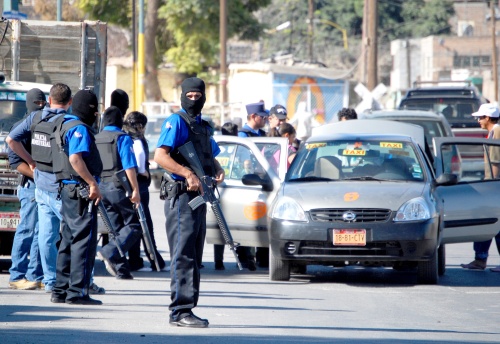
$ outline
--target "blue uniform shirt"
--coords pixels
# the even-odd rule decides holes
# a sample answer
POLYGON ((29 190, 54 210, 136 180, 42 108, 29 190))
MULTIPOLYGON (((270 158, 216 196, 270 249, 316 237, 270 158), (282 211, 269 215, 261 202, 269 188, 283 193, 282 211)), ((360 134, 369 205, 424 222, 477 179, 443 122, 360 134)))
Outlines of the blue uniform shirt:
MULTIPOLYGON (((121 161, 123 169, 136 168, 138 167, 136 160, 134 151, 133 146, 133 142, 132 138, 128 135, 122 135, 118 137, 117 145, 118 151, 121 161)), ((110 125, 111 126, 106 126, 102 129, 104 130, 118 132, 124 132, 120 128, 110 125)))
MULTIPOLYGON (((241 128, 252 132, 255 133, 256 136, 261 136, 260 133, 259 129, 252 129, 246 122, 245 125, 241 128)), ((247 133, 239 131, 238 134, 239 137, 249 137, 249 135, 247 133)))
MULTIPOLYGON (((186 143, 188 139, 190 129, 182 117, 177 114, 172 114, 163 123, 161 131, 160 136, 157 143, 157 148, 164 146, 169 147, 172 151, 186 143)), ((220 153, 220 149, 215 141, 211 136, 210 140, 214 157, 220 153)), ((172 174, 173 178, 177 180, 183 180, 184 178, 178 175, 172 174)), ((196 117, 196 121, 201 124, 201 114, 196 117)))
MULTIPOLYGON (((58 192, 59 183, 57 182, 56 175, 52 173, 39 171, 38 169, 35 169, 34 174, 34 179, 36 184, 39 189, 49 192, 58 192)), ((37 112, 33 112, 27 117, 17 126, 9 133, 9 137, 15 141, 20 142, 26 139, 31 141, 31 126, 33 123, 33 118, 37 112)), ((49 119, 49 122, 53 122, 55 120, 61 115, 66 114, 66 110, 60 108, 54 109, 48 108, 44 108, 42 114, 42 119, 54 113, 58 115, 49 119)))

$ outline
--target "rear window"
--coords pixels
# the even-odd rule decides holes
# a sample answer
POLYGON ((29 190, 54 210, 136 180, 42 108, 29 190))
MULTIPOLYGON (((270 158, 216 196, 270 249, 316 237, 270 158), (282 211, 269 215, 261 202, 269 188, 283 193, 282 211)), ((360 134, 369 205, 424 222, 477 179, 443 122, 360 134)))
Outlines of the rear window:
POLYGON ((442 113, 446 118, 452 127, 455 128, 479 127, 478 122, 470 115, 479 109, 480 103, 478 100, 474 100, 447 98, 436 98, 434 99, 403 99, 400 105, 400 109, 433 111, 442 113))

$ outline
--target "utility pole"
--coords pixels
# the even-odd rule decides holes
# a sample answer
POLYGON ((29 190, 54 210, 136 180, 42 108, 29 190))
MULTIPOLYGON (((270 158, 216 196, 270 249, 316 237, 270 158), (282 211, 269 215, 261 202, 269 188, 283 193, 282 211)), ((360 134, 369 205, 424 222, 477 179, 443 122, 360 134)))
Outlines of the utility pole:
POLYGON ((144 30, 144 21, 145 13, 144 9, 145 5, 145 0, 139 0, 139 17, 138 26, 137 49, 137 84, 136 103, 136 107, 142 111, 142 104, 144 100, 145 76, 145 53, 144 30))
POLYGON ((365 0, 365 6, 368 6, 367 10, 368 14, 368 23, 367 27, 368 31, 367 36, 367 42, 368 48, 367 53, 367 87, 370 91, 374 89, 378 82, 377 69, 378 65, 377 56, 377 42, 378 12, 378 0, 365 0))
POLYGON ((314 62, 313 46, 314 30, 314 0, 308 0, 308 46, 309 58, 309 62, 312 63, 314 62))
POLYGON ((496 42, 496 25, 495 0, 490 1, 490 8, 492 28, 492 64, 493 68, 494 88, 494 97, 493 101, 495 102, 498 101, 498 74, 496 42))
POLYGON ((367 73, 367 52, 368 30, 368 0, 364 0, 363 15, 362 31, 361 50, 361 60, 359 72, 359 79, 362 84, 366 85, 367 79, 366 75, 367 73))
POLYGON ((136 100, 137 88, 137 39, 136 41, 137 36, 137 32, 136 27, 137 27, 136 16, 137 9, 136 0, 132 0, 132 51, 133 55, 132 74, 132 91, 131 104, 130 108, 135 111, 140 110, 137 106, 136 100))
POLYGON ((227 60, 226 62, 227 54, 227 17, 227 0, 220 0, 220 75, 221 101, 223 105, 221 110, 224 111, 224 105, 228 102, 227 85, 227 60))

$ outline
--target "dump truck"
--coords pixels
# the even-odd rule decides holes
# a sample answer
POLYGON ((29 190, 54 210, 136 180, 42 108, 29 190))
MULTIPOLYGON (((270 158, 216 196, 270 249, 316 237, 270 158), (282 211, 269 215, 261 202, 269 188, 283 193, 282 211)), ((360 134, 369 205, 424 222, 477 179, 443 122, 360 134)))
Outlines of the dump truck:
POLYGON ((81 89, 89 89, 94 91, 98 97, 100 113, 104 110, 106 66, 107 56, 107 24, 99 21, 65 22, 53 21, 6 20, 0 23, 0 51, 0 246, 0 256, 10 256, 14 234, 20 219, 19 213, 20 205, 17 195, 18 172, 9 167, 5 139, 14 123, 23 118, 27 110, 25 104, 26 94, 32 87, 40 88, 47 96, 52 85, 56 83, 68 84, 74 94, 81 89))

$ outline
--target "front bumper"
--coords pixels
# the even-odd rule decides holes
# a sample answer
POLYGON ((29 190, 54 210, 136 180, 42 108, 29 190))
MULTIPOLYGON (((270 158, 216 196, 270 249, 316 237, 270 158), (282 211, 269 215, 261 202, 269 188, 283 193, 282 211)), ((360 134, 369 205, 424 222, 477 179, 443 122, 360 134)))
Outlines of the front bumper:
POLYGON ((438 242, 439 219, 435 217, 426 221, 399 223, 394 223, 392 219, 382 223, 321 223, 315 222, 303 223, 270 219, 270 243, 273 254, 277 259, 299 261, 311 264, 323 264, 331 262, 348 261, 373 262, 420 261, 428 260, 434 256, 438 242), (366 246, 334 246, 333 241, 333 229, 366 229, 366 246))

